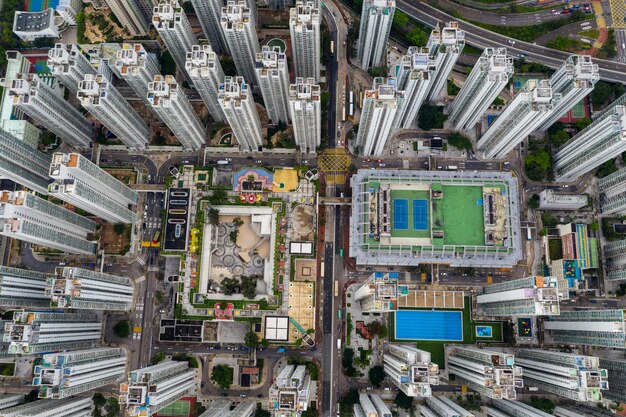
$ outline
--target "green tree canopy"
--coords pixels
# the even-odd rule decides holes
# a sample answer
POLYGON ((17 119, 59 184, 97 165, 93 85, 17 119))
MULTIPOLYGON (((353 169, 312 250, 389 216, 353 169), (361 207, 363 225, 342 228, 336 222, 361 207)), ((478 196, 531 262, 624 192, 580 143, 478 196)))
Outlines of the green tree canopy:
POLYGON ((246 333, 245 338, 245 345, 251 348, 257 348, 259 345, 259 339, 258 335, 254 332, 250 331, 246 333))
POLYGON ((457 132, 454 132, 449 135, 448 140, 448 144, 460 150, 472 151, 472 143, 470 139, 463 135, 457 132))
POLYGON ((368 377, 370 381, 375 387, 379 388, 381 385, 383 381, 385 376, 383 367, 379 365, 378 365, 371 368, 370 369, 368 373, 368 377))
POLYGON ((233 372, 232 368, 223 364, 213 366, 213 371, 211 376, 211 380, 221 388, 224 389, 229 389, 233 382, 233 372))
POLYGON ((418 116, 418 125, 420 129, 427 131, 433 129, 442 129, 444 123, 447 119, 447 116, 443 114, 443 107, 434 106, 434 105, 425 104, 419 109, 418 116))
POLYGON ((394 13, 393 22, 393 26, 394 26, 399 29, 403 28, 405 25, 409 23, 409 17, 403 12, 397 9, 394 13))
POLYGON ((218 210, 214 208, 210 208, 207 213, 209 223, 214 226, 218 226, 219 224, 219 210, 218 210))
POLYGON ((413 400, 412 398, 407 396, 404 392, 400 391, 396 394, 396 396, 394 402, 399 408, 403 408, 407 411, 411 411, 413 408, 413 400))
POLYGON ((120 321, 114 326, 113 330, 116 336, 120 337, 121 338, 128 338, 130 334, 130 325, 128 321, 120 321))
POLYGON ((566 143, 570 138, 569 134, 564 130, 560 130, 555 133, 550 135, 549 138, 552 145, 556 146, 560 146, 566 143))
POLYGON ((551 400, 547 398, 535 396, 531 397, 531 406, 547 413, 551 415, 554 410, 555 406, 555 403, 551 400))
POLYGON ((407 33, 406 37, 410 44, 414 46, 426 46, 428 38, 427 34, 420 28, 416 27, 407 33))

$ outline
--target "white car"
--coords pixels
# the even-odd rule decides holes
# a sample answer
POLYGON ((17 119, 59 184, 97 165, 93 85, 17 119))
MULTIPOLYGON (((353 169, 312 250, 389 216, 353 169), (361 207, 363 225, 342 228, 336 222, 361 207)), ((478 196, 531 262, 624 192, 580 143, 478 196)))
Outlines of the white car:
POLYGON ((514 45, 515 45, 516 42, 514 40, 508 39, 510 40, 507 40, 509 44, 514 45))

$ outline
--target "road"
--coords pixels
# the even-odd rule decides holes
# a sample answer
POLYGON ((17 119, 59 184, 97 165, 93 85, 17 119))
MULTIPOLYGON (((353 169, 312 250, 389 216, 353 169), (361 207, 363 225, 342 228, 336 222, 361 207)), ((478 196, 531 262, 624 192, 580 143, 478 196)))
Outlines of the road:
MULTIPOLYGON (((546 45, 546 43, 557 38, 559 36, 574 38, 580 40, 584 38, 578 34, 579 32, 592 29, 597 29, 597 23, 594 19, 590 21, 577 22, 564 26, 556 30, 552 31, 547 34, 540 37, 536 39, 535 43, 539 45, 546 45)), ((593 43, 596 40, 585 38, 589 40, 588 41, 593 43)))
MULTIPOLYGON (((512 26, 527 26, 539 24, 549 21, 562 19, 569 16, 567 14, 553 13, 549 10, 545 10, 528 13, 503 13, 491 12, 460 5, 456 2, 451 0, 438 0, 438 8, 449 10, 454 10, 460 13, 466 19, 488 24, 512 26)), ((555 10, 561 11, 561 7, 555 7, 555 10)))
POLYGON ((623 63, 626 63, 626 29, 615 29, 614 31, 616 39, 616 44, 618 55, 618 60, 623 63))
MULTIPOLYGON (((512 55, 527 54, 525 60, 541 63, 552 68, 560 67, 570 53, 555 50, 517 40, 514 45, 509 42, 510 38, 481 28, 467 22, 459 21, 459 27, 465 31, 465 41, 474 46, 481 48, 502 46, 507 47, 512 55)), ((397 7, 411 17, 423 23, 433 27, 440 22, 446 22, 457 19, 446 13, 442 12, 423 2, 414 0, 397 0, 397 7)), ((626 64, 594 58, 594 62, 600 67, 600 76, 603 80, 617 82, 626 83, 626 64)))
POLYGON ((337 36, 337 26, 331 13, 336 14, 336 12, 331 12, 328 8, 323 6, 322 9, 323 16, 329 28, 331 40, 334 44, 334 53, 330 54, 326 68, 327 91, 330 93, 330 108, 327 114, 328 124, 327 128, 328 140, 328 146, 333 149, 336 145, 336 129, 337 117, 337 103, 339 92, 337 88, 337 75, 338 68, 337 53, 340 48, 339 48, 337 36))

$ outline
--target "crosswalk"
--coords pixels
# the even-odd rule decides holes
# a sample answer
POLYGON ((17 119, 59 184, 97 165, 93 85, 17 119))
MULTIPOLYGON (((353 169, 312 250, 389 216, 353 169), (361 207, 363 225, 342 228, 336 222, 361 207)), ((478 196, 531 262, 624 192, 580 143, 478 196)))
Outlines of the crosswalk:
POLYGON ((138 262, 143 266, 144 265, 146 265, 146 261, 142 256, 138 256, 136 260, 138 262))

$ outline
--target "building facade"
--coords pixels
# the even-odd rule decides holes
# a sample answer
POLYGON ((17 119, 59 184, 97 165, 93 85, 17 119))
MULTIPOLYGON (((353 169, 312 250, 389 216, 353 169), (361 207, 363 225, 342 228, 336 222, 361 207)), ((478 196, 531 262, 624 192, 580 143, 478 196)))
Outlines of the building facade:
POLYGON ((165 123, 186 150, 199 150, 205 143, 205 127, 186 96, 183 90, 176 81, 174 77, 170 75, 163 76, 157 75, 148 87, 148 99, 153 110, 165 123))
POLYGON ((313 78, 319 83, 321 54, 320 49, 320 14, 319 10, 313 1, 297 1, 296 6, 290 9, 290 19, 289 21, 295 76, 303 78, 313 78))
POLYGON ((47 280, 50 275, 45 273, 15 268, 4 266, 0 266, 0 306, 6 307, 23 308, 41 308, 50 307, 50 297, 45 293, 48 287, 47 280))
POLYGON ((314 78, 303 79, 297 76, 295 84, 289 85, 289 105, 294 134, 295 143, 303 154, 314 153, 321 142, 321 97, 320 86, 316 83, 314 78))
POLYGON ((354 417, 392 417, 392 414, 390 410, 379 395, 375 394, 369 395, 362 392, 359 396, 359 402, 353 405, 354 417))
POLYGON ((286 54, 281 52, 279 48, 270 49, 270 46, 263 46, 261 52, 257 53, 256 58, 256 78, 259 84, 268 116, 272 124, 276 125, 280 123, 289 123, 289 73, 286 54))
POLYGON ((232 130, 239 147, 246 152, 256 151, 263 145, 262 129, 255 102, 249 85, 245 82, 244 78, 239 76, 235 77, 226 76, 223 83, 220 86, 218 97, 218 101, 232 130))
POLYGON ((404 100, 404 92, 396 90, 396 78, 389 78, 375 77, 372 90, 366 90, 364 94, 363 105, 356 141, 360 154, 366 156, 380 156, 384 153, 387 142, 393 133, 395 129, 394 123, 397 112, 403 106, 404 100))
POLYGON ((193 31, 190 23, 183 9, 177 0, 157 0, 153 10, 152 23, 161 37, 177 66, 189 81, 189 77, 185 70, 185 65, 187 53, 192 50, 192 46, 197 44, 197 39, 193 31))
POLYGON ((357 58, 360 63, 361 68, 366 71, 371 68, 385 66, 387 65, 386 58, 387 45, 396 5, 394 0, 363 0, 357 49, 357 58))
POLYGON ((150 141, 151 132, 144 120, 103 74, 93 75, 89 74, 80 82, 77 96, 82 106, 100 121, 103 125, 129 148, 134 150, 146 148, 150 141))
POLYGON ((22 111, 72 146, 78 148, 89 148, 92 142, 93 130, 91 123, 76 109, 68 102, 64 98, 60 92, 56 91, 35 74, 19 74, 13 79, 8 93, 13 97, 13 103, 22 111))
POLYGON ((516 399, 516 388, 523 388, 522 369, 516 363, 513 355, 486 349, 481 349, 473 346, 463 345, 446 345, 445 350, 447 375, 455 375, 456 381, 464 383, 469 387, 488 398, 495 399, 516 399))
POLYGON ((626 279, 626 240, 620 240, 618 241, 608 242, 603 246, 605 261, 604 270, 606 278, 610 281, 617 281, 626 279))
POLYGON ((539 193, 539 208, 546 210, 576 210, 586 206, 588 203, 588 198, 586 195, 557 193, 550 189, 546 189, 539 193))
POLYGON ((426 98, 431 86, 436 68, 430 57, 428 49, 413 47, 409 47, 405 56, 403 56, 396 75, 397 85, 398 90, 404 91, 404 100, 403 104, 396 114, 396 118, 395 125, 401 129, 409 129, 414 125, 420 108, 426 98))
POLYGON ((478 123, 485 112, 498 96, 508 82, 514 71, 513 58, 507 54, 506 48, 486 48, 472 70, 463 86, 450 106, 448 120, 459 130, 470 130, 478 123))
POLYGON ((91 397, 76 397, 57 400, 40 400, 16 406, 2 410, 2 417, 21 417, 25 416, 32 417, 91 417, 94 407, 91 397))
MULTIPOLYGON (((603 163, 626 150, 626 107, 618 105, 606 111, 601 116, 594 119, 593 123, 581 131, 563 146, 559 150, 554 156, 554 170, 557 182, 569 182, 574 180, 597 167, 603 163)), ((602 206, 602 212, 611 213, 614 206, 622 207, 623 194, 617 196, 609 203, 602 206)))
POLYGON ((492 401, 489 407, 484 407, 487 417, 548 417, 552 415, 542 411, 520 401, 513 401, 505 399, 497 400, 492 401))
POLYGON ((399 273, 395 272, 373 272, 370 276, 355 292, 353 298, 360 303, 361 308, 363 312, 372 313, 383 313, 397 310, 397 301, 398 291, 397 286, 399 273))
POLYGON ((204 34, 209 43, 210 46, 215 53, 220 54, 225 54, 229 53, 224 34, 221 29, 220 21, 223 4, 222 0, 191 0, 195 13, 198 18, 204 34))
POLYGON ((127 382, 122 382, 120 386, 120 403, 126 407, 127 416, 135 417, 151 415, 182 397, 196 392, 196 372, 188 367, 188 362, 165 361, 155 365, 135 370, 129 373, 127 382))
POLYGON ((12 322, 5 325, 5 332, 3 336, 3 341, 9 344, 8 353, 15 355, 35 354, 93 347, 100 342, 102 335, 102 322, 95 313, 87 312, 74 313, 43 311, 15 311, 12 322))
POLYGON ((0 205, 0 234, 20 240, 70 253, 89 255, 95 254, 98 247, 98 243, 88 240, 88 235, 95 232, 96 223, 67 209, 24 191, 2 191, 0 205))
POLYGON ((48 51, 48 57, 47 64, 53 76, 74 94, 78 91, 78 85, 88 74, 95 75, 96 72, 78 44, 67 44, 57 43, 54 47, 48 51))
POLYGON ((395 343, 385 343, 383 349, 383 361, 384 371, 387 377, 405 394, 410 397, 430 397, 432 393, 431 385, 439 385, 439 369, 438 365, 432 362, 430 353, 416 348, 412 346, 395 343))
POLYGON ((445 396, 434 396, 425 398, 425 403, 420 405, 419 409, 421 417, 474 417, 476 416, 445 396))
POLYGON ((311 378, 305 365, 286 365, 280 372, 276 379, 269 389, 269 408, 275 417, 298 414, 308 409, 311 392, 311 378))
POLYGON ((238 75, 242 75, 247 82, 256 85, 258 82, 255 71, 257 54, 261 51, 259 45, 254 18, 254 11, 248 7, 245 1, 240 0, 236 1, 228 1, 226 6, 222 8, 221 19, 221 25, 226 41, 227 45, 236 67, 238 75))
POLYGON ((128 30, 131 37, 144 36, 149 32, 152 14, 153 0, 134 0, 130 1, 124 0, 104 0, 107 5, 124 28, 128 30))
POLYGON ((483 287, 482 293, 476 297, 477 309, 485 316, 500 317, 538 315, 558 315, 560 311, 559 303, 560 297, 556 277, 532 276, 490 285, 483 287))
POLYGON ((38 398, 63 399, 112 384, 120 382, 126 373, 126 351, 122 348, 94 348, 90 349, 71 351, 60 353, 44 354, 41 363, 34 368, 32 385, 39 388, 38 398))
POLYGON ((127 186, 80 154, 76 153, 65 154, 61 153, 55 153, 50 168, 50 177, 56 180, 49 187, 49 193, 62 200, 108 221, 127 224, 136 222, 136 214, 127 207, 138 204, 138 193, 127 186))
POLYGON ((532 79, 527 81, 515 98, 504 110, 495 121, 481 137, 477 144, 477 148, 487 159, 502 159, 538 127, 536 126, 549 115, 553 107, 553 97, 551 88, 547 80, 532 79))
POLYGON ((194 84, 197 91, 215 122, 225 122, 225 116, 218 102, 218 92, 220 84, 223 82, 225 76, 217 54, 210 45, 194 45, 191 51, 187 53, 187 59, 185 64, 186 70, 194 84))
POLYGON ((543 321, 544 335, 548 341, 557 344, 576 344, 621 349, 626 349, 626 331, 624 311, 619 309, 605 310, 596 309, 594 310, 562 311, 559 316, 552 316, 543 321))
POLYGON ((465 32, 458 27, 458 22, 452 21, 442 28, 437 27, 433 30, 426 45, 434 62, 435 69, 428 96, 428 101, 434 101, 440 94, 447 82, 449 76, 465 45, 465 32))
POLYGON ((115 65, 116 70, 137 96, 147 104, 149 104, 148 97, 148 84, 153 81, 155 76, 160 75, 158 63, 155 57, 147 52, 141 44, 137 43, 134 44, 124 43, 121 48, 117 53, 115 65))
POLYGON ((4 130, 0 129, 0 176, 11 180, 23 186, 42 194, 47 194, 47 188, 50 181, 48 175, 48 170, 51 159, 49 155, 34 149, 25 142, 18 139, 4 130))

